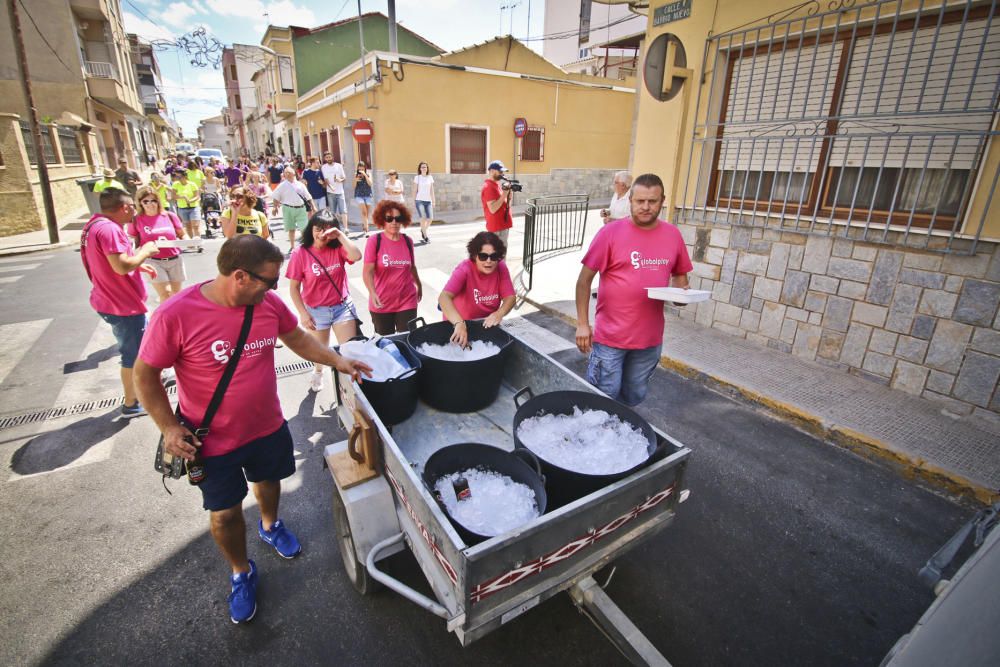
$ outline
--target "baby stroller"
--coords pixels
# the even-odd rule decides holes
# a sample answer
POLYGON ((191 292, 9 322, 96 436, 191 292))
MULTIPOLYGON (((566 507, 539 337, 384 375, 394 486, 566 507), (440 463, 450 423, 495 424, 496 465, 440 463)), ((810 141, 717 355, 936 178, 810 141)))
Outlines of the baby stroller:
POLYGON ((221 232, 221 224, 220 220, 221 214, 221 203, 219 195, 215 193, 206 192, 201 195, 201 204, 202 216, 205 222, 205 227, 206 231, 205 238, 214 238, 213 229, 221 232))

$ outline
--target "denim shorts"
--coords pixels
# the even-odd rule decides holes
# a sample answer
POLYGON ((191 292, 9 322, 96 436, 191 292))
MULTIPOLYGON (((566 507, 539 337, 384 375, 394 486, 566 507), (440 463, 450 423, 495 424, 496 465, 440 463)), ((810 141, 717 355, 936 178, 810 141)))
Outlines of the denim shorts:
POLYGON ((195 207, 186 208, 182 207, 178 207, 177 211, 179 216, 183 222, 190 222, 201 221, 201 213, 199 208, 195 207))
POLYGON ((313 320, 317 330, 325 330, 336 324, 352 321, 358 319, 355 306, 349 297, 339 304, 331 306, 320 306, 315 308, 306 305, 306 308, 313 320))
POLYGON ((347 214, 346 200, 343 194, 336 194, 328 192, 326 196, 328 203, 328 208, 335 214, 347 214))
POLYGON ((635 406, 642 402, 646 396, 650 377, 659 363, 662 344, 642 349, 621 349, 594 342, 588 363, 587 378, 589 382, 612 398, 628 406, 635 406))
POLYGON ((417 213, 417 217, 427 219, 431 219, 433 215, 433 208, 430 201, 415 200, 415 205, 417 213))
POLYGON ((293 441, 286 421, 277 431, 252 441, 228 453, 218 456, 204 457, 206 478, 198 487, 202 493, 204 510, 219 511, 238 505, 246 497, 248 490, 247 482, 279 481, 293 475, 296 467, 293 449, 293 441))
POLYGON ((327 208, 327 200, 325 195, 318 198, 313 198, 314 210, 317 211, 327 208))
POLYGON ((118 347, 121 358, 120 363, 121 367, 129 369, 134 366, 147 322, 146 313, 126 316, 98 313, 103 320, 111 325, 118 347))
POLYGON ((370 196, 361 196, 354 198, 356 204, 364 204, 370 207, 373 205, 373 198, 370 196))

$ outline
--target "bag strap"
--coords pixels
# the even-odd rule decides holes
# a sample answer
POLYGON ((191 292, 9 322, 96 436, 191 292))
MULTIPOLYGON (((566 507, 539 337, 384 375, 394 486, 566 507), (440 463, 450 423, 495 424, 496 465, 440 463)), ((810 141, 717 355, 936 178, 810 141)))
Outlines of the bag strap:
POLYGON ((345 297, 321 261, 305 246, 301 246, 313 259, 317 263, 336 291, 342 303, 345 297))
POLYGON ((245 308, 242 327, 237 344, 227 364, 206 411, 200 427, 196 430, 195 435, 202 437, 208 434, 210 424, 220 406, 226 390, 235 372, 236 366, 241 355, 250 331, 253 315, 253 306, 248 304, 245 308))
POLYGON ((88 259, 86 255, 86 249, 89 239, 89 235, 94 224, 101 219, 98 217, 94 217, 87 223, 81 232, 80 243, 80 255, 88 278, 93 284, 93 279, 91 270, 88 259))
MULTIPOLYGON (((411 259, 411 266, 415 266, 414 246, 412 241, 407 234, 401 234, 408 248, 411 259)), ((375 253, 377 256, 380 251, 381 242, 383 234, 381 231, 376 237, 376 244, 375 253)))

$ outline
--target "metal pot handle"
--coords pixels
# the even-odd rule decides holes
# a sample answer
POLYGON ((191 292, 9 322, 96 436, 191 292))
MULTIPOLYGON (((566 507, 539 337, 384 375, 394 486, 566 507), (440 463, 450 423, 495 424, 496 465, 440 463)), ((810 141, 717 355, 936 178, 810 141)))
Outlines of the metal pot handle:
POLYGON ((514 394, 513 398, 516 408, 520 408, 525 403, 535 397, 533 392, 530 386, 526 386, 514 394), (526 401, 519 403, 518 400, 521 397, 527 393, 529 397, 526 401))
POLYGON ((526 448, 515 448, 512 453, 515 456, 519 458, 532 467, 544 484, 545 477, 542 473, 540 462, 536 455, 526 448))
POLYGON ((418 328, 422 328, 426 326, 426 322, 422 316, 418 316, 407 323, 408 330, 412 332, 417 330, 418 328), (414 325, 418 322, 421 323, 419 327, 414 325))

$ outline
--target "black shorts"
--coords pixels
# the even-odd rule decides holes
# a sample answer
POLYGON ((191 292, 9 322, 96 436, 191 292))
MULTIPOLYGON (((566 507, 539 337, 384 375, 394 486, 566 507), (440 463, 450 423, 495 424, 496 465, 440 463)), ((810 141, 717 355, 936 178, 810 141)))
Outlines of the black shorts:
POLYGON ((401 333, 408 331, 407 325, 410 320, 414 319, 417 315, 417 309, 408 309, 410 310, 388 313, 370 313, 372 318, 376 333, 383 335, 391 335, 398 332, 401 333))
POLYGON ((286 421, 282 426, 272 434, 256 439, 226 454, 205 458, 206 478, 199 486, 203 496, 203 506, 205 510, 216 511, 227 509, 241 503, 248 493, 247 482, 280 481, 295 473, 295 464, 292 438, 286 421))

